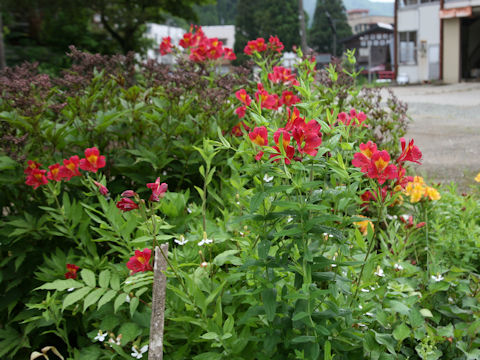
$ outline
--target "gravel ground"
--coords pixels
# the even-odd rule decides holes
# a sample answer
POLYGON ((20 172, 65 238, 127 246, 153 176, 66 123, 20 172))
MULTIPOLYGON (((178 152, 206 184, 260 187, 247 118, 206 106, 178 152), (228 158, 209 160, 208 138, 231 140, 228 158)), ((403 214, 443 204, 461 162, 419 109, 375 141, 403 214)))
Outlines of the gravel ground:
POLYGON ((416 170, 431 181, 446 183, 453 181, 459 184, 459 190, 464 191, 474 184, 473 178, 480 170, 480 83, 462 83, 460 84, 435 86, 431 85, 398 87, 391 87, 395 94, 409 105, 409 114, 412 119, 406 138, 413 138, 423 154, 422 165, 416 170))

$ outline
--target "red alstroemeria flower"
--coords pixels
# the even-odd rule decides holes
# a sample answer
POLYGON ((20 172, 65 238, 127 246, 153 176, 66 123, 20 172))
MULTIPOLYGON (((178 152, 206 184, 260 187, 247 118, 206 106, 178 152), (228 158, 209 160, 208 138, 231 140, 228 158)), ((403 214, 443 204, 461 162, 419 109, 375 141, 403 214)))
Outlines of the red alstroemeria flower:
POLYGON ((59 181, 63 180, 62 179, 60 171, 60 166, 57 162, 56 164, 52 165, 49 166, 49 171, 47 174, 47 178, 50 180, 59 181))
POLYGON ((290 164, 293 158, 295 151, 294 147, 289 145, 290 144, 291 136, 289 132, 282 128, 279 128, 274 134, 274 140, 277 145, 272 147, 276 152, 276 153, 270 155, 270 158, 275 162, 280 160, 281 153, 280 146, 282 147, 285 153, 286 157, 284 160, 286 164, 290 164), (280 137, 283 140, 280 144, 280 137))
POLYGON ((406 142, 405 138, 401 138, 400 140, 401 144, 402 152, 398 159, 397 158, 397 163, 400 164, 406 161, 414 162, 421 165, 420 161, 422 157, 422 154, 418 147, 414 145, 414 140, 412 139, 406 146, 406 142))
POLYGON ((224 52, 223 45, 223 43, 216 38, 212 38, 207 40, 207 47, 206 54, 207 58, 214 60, 219 58, 223 56, 224 52))
POLYGON ((100 193, 101 194, 104 196, 107 196, 109 192, 109 190, 102 184, 96 181, 93 181, 96 186, 97 186, 100 193))
POLYGON ((377 179, 380 185, 384 183, 388 179, 395 179, 397 175, 397 169, 395 165, 389 164, 390 160, 390 157, 387 151, 383 150, 382 151, 378 151, 372 155, 369 167, 368 166, 367 176, 373 179, 377 179))
POLYGON ((158 177, 154 183, 147 183, 147 185, 146 186, 152 190, 152 194, 149 199, 149 200, 153 202, 157 202, 162 198, 164 197, 166 192, 169 186, 165 183, 160 183, 160 177, 158 177))
POLYGON ((239 122, 232 128, 231 133, 233 136, 240 137, 244 134, 243 133, 242 126, 244 130, 248 132, 251 129, 243 122, 239 122))
POLYGON ((201 44, 197 47, 193 47, 189 50, 191 51, 189 57, 190 60, 196 62, 203 62, 207 57, 207 47, 205 44, 201 44))
POLYGON ((41 170, 36 168, 31 170, 26 179, 25 184, 31 186, 35 189, 36 189, 40 186, 48 183, 48 181, 45 175, 46 171, 47 170, 41 170))
POLYGON ((159 49, 161 55, 163 56, 167 54, 172 52, 172 48, 173 48, 171 41, 171 37, 169 36, 162 38, 159 49))
POLYGON ((105 156, 101 156, 98 149, 95 147, 87 148, 84 153, 85 153, 85 158, 80 159, 79 167, 83 170, 92 172, 96 173, 98 169, 105 167, 106 163, 105 156))
POLYGON ((268 132, 265 126, 260 126, 262 127, 257 127, 251 132, 249 134, 251 141, 260 146, 264 146, 268 145, 268 132))
POLYGON ((79 171, 79 164, 80 160, 78 156, 76 155, 71 157, 69 158, 71 159, 64 159, 63 162, 64 165, 60 167, 60 176, 66 180, 64 181, 68 181, 73 177, 82 175, 79 171))
POLYGON ((297 143, 297 147, 300 153, 305 153, 312 156, 316 156, 318 149, 322 142, 322 134, 320 133, 321 125, 317 121, 312 119, 307 124, 305 121, 301 122, 294 126, 292 133, 294 138, 297 143))
POLYGON ((252 55, 254 51, 255 52, 261 52, 266 51, 267 47, 263 38, 257 38, 256 40, 252 40, 248 42, 244 49, 244 53, 248 55, 252 55))
POLYGON ((245 116, 246 112, 246 106, 241 106, 237 108, 236 107, 235 112, 239 118, 240 119, 241 119, 245 116))
POLYGON ((131 190, 126 190, 122 192, 121 197, 127 197, 125 198, 133 197, 137 196, 137 193, 135 191, 131 190))
POLYGON ((279 53, 280 53, 283 51, 284 47, 283 43, 281 42, 277 36, 274 36, 270 35, 269 41, 268 48, 279 53))
POLYGON ((342 122, 345 126, 360 126, 367 127, 367 125, 363 123, 366 119, 366 115, 362 112, 357 112, 354 108, 350 110, 349 115, 344 112, 339 113, 337 119, 338 122, 342 122))
POLYGON ((79 269, 79 267, 73 264, 66 264, 67 271, 64 275, 66 280, 67 279, 76 279, 77 277, 77 272, 79 269))
MULTIPOLYGON (((260 126, 262 127, 256 127, 253 131, 249 133, 249 137, 253 143, 254 143, 260 146, 264 146, 268 145, 268 132, 265 126, 260 126)), ((261 151, 255 155, 255 160, 259 161, 262 157, 264 153, 265 152, 261 151)))
MULTIPOLYGON (((368 203, 373 200, 377 202, 377 195, 374 191, 373 194, 370 190, 366 190, 361 196, 362 202, 363 200, 362 206, 366 209, 368 209, 368 203)), ((381 188, 381 193, 382 201, 384 201, 386 197, 388 192, 388 188, 385 186, 381 188)))
POLYGON ((275 66, 273 69, 273 73, 269 73, 268 75, 268 79, 274 83, 282 83, 288 86, 293 85, 298 86, 299 84, 295 77, 295 74, 292 74, 291 70, 280 66, 275 66))
POLYGON ((237 58, 233 50, 230 48, 225 47, 224 50, 224 59, 229 60, 235 60, 237 58))
POLYGON ((32 160, 28 160, 27 164, 27 168, 24 171, 24 173, 28 175, 29 174, 35 169, 38 169, 43 165, 37 162, 32 160))
POLYGON ((139 272, 152 271, 153 269, 149 262, 151 257, 151 250, 147 248, 142 251, 138 250, 135 251, 135 255, 130 258, 126 265, 129 270, 131 270, 131 273, 134 274, 139 272))
POLYGON ((297 125, 305 122, 305 118, 300 117, 300 115, 299 110, 295 107, 294 106, 293 111, 289 108, 287 108, 287 115, 288 119, 287 123, 284 128, 285 130, 290 131, 297 125))
POLYGON ((299 97, 298 97, 290 91, 283 91, 281 101, 285 106, 289 107, 301 101, 299 97))
POLYGON ((132 200, 128 198, 122 198, 116 205, 117 208, 124 212, 131 211, 135 209, 138 209, 139 205, 132 200))
POLYGON ((245 106, 249 106, 251 103, 251 99, 245 89, 241 89, 236 92, 235 95, 239 101, 243 103, 245 106))
POLYGON ((193 44, 193 40, 194 38, 192 33, 190 32, 184 34, 182 39, 179 41, 179 45, 183 47, 184 48, 188 48, 192 46, 193 44))
POLYGON ((359 147, 360 147, 360 152, 355 153, 352 162, 353 166, 361 168, 362 172, 366 173, 368 170, 372 156, 377 150, 377 145, 371 141, 366 142, 368 143, 361 143, 359 147))

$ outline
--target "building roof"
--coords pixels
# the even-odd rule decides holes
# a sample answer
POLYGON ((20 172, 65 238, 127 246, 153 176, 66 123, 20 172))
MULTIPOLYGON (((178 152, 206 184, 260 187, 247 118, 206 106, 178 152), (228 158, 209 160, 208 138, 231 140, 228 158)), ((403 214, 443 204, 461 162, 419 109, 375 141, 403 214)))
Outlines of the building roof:
POLYGON ((392 25, 383 23, 376 23, 374 26, 369 29, 346 38, 340 40, 341 43, 347 42, 368 34, 379 32, 386 33, 393 33, 394 29, 392 25))
POLYGON ((352 9, 347 11, 347 14, 364 13, 369 13, 369 9, 352 9))

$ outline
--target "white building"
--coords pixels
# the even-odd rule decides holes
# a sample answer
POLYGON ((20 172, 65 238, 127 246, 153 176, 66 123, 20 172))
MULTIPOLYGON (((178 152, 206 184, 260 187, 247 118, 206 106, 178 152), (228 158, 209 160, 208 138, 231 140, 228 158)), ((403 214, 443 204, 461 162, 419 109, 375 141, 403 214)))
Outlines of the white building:
POLYGON ((224 47, 227 47, 233 49, 235 42, 235 25, 220 25, 218 26, 202 26, 203 31, 208 38, 217 38, 222 42, 224 47))
POLYGON ((161 56, 159 51, 159 47, 161 42, 164 37, 170 36, 172 44, 177 45, 182 38, 186 31, 182 28, 171 26, 152 23, 148 23, 146 31, 144 35, 146 37, 153 40, 154 44, 152 48, 147 51, 147 59, 155 59, 161 63, 173 63, 173 56, 169 55, 161 56))
POLYGON ((440 21, 439 17, 440 5, 439 0, 397 0, 398 4, 397 21, 397 59, 398 68, 397 75, 404 77, 408 77, 408 82, 413 83, 436 80, 440 79, 440 21))
POLYGON ((397 76, 408 77, 409 82, 414 83, 439 79, 450 84, 464 80, 480 78, 480 0, 396 0, 395 4, 397 16, 396 21, 396 43, 397 53, 396 58, 397 76))

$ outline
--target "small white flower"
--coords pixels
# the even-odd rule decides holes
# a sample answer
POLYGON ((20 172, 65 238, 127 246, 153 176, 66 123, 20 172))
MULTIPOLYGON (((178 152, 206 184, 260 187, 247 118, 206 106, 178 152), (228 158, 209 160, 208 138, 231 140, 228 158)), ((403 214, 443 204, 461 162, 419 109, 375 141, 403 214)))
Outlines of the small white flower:
POLYGON ((95 341, 99 340, 97 341, 103 342, 105 339, 107 335, 107 332, 104 333, 100 330, 99 330, 95 338, 94 337, 94 341, 95 341))
POLYGON ((167 174, 166 170, 165 169, 162 173, 163 176, 166 176, 167 174))
POLYGON ((441 274, 437 274, 437 276, 432 275, 431 277, 435 282, 439 282, 443 280, 444 280, 444 278, 441 274))
POLYGON ((384 277, 385 275, 383 269, 379 266, 377 266, 377 269, 375 273, 374 274, 380 277, 384 277))
POLYGON ((374 314, 370 312, 366 312, 365 315, 372 317, 374 317, 374 314))
POLYGON ((179 245, 184 245, 188 242, 187 238, 186 240, 182 234, 180 237, 180 239, 176 239, 173 241, 179 245))
POLYGON ((143 357, 143 353, 145 353, 148 349, 148 345, 144 345, 140 350, 136 350, 139 349, 135 346, 132 346, 132 351, 131 356, 137 359, 141 359, 143 357))
POLYGON ((359 305, 359 309, 363 309, 363 306, 361 305, 359 305))
POLYGON ((389 220, 393 220, 394 218, 394 217, 388 214, 387 213, 386 218, 389 220))
POLYGON ((366 293, 370 292, 370 290, 363 288, 362 287, 361 291, 366 293))
POLYGON ((121 340, 122 336, 121 334, 117 336, 116 339, 110 338, 108 341, 109 344, 114 344, 120 346, 121 344, 121 340))
POLYGON ((270 176, 267 174, 266 173, 263 179, 264 181, 268 183, 269 182, 270 182, 275 178, 272 176, 270 176))
POLYGON ((74 287, 67 289, 67 292, 71 292, 75 290, 75 287, 74 287))
POLYGON ((201 263, 200 266, 204 268, 206 268, 208 266, 208 262, 205 261, 201 263))
POLYGON ((403 220, 407 222, 409 220, 410 216, 411 215, 405 214, 399 216, 402 218, 403 218, 403 220))
POLYGON ((396 263, 395 265, 394 263, 394 269, 400 271, 404 269, 402 265, 396 263))
POLYGON ((358 323, 358 326, 362 327, 366 327, 366 325, 362 323, 358 323))
POLYGON ((126 285, 127 283, 127 285, 132 283, 134 281, 130 280, 126 280, 125 283, 126 285))
POLYGON ((454 299, 451 297, 449 297, 448 300, 449 303, 454 303, 454 299))
POLYGON ((131 299, 129 295, 127 293, 125 301, 128 303, 130 303, 131 299))
POLYGON ((190 215, 191 214, 193 210, 189 207, 187 207, 187 211, 190 215))
POLYGON ((240 202, 238 201, 237 200, 236 205, 240 205, 240 202))
POLYGON ((289 223, 294 220, 293 219, 291 216, 288 216, 287 219, 287 223, 289 223))
POLYGON ((211 239, 202 239, 198 244, 198 246, 202 246, 206 244, 210 244, 214 241, 211 239))

